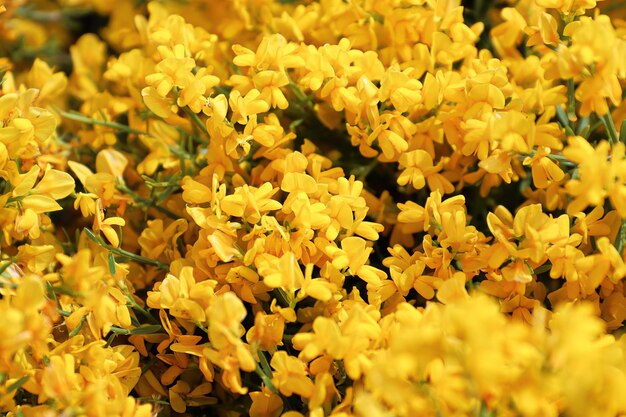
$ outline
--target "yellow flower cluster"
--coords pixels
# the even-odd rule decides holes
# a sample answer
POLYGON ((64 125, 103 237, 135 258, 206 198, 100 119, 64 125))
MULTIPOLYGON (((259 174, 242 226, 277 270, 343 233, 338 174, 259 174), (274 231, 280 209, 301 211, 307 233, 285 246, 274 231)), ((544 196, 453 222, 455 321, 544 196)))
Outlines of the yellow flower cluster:
POLYGON ((620 337, 626 316, 626 11, 622 0, 522 0, 499 5, 484 1, 469 9, 458 0, 193 0, 10 0, 0 6, 0 318, 0 417, 139 417, 205 415, 266 417, 511 416, 626 416, 626 337, 620 337))

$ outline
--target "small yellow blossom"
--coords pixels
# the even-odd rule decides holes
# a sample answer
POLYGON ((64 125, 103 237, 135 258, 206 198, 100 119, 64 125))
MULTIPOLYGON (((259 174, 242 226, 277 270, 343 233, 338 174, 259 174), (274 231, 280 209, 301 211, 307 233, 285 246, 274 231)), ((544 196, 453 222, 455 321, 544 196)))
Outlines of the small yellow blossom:
POLYGON ((102 232, 111 245, 116 248, 120 246, 120 242, 119 238, 118 233, 112 226, 120 226, 120 227, 125 225, 125 219, 118 217, 114 217, 104 218, 104 212, 100 201, 98 199, 96 203, 97 207, 95 215, 93 227, 94 231, 98 231, 102 232))

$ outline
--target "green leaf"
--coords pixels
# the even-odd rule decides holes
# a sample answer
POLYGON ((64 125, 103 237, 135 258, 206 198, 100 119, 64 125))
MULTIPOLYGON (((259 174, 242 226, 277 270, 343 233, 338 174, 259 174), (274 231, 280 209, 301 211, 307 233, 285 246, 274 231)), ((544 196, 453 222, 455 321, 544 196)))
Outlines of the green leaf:
POLYGON ((108 264, 111 275, 115 275, 116 273, 116 265, 114 256, 112 252, 109 252, 108 257, 108 264))
POLYGON ((613 121, 611 113, 610 112, 600 117, 600 118, 604 125, 608 135, 610 144, 614 145, 618 142, 619 138, 613 121))
POLYGON ((556 112, 557 118, 562 126, 565 127, 569 126, 569 120, 567 115, 564 109, 559 105, 557 105, 556 108, 556 112))
POLYGON ((110 347, 117 335, 114 333, 112 333, 107 340, 105 347, 110 347))
POLYGON ((620 142, 625 143, 626 145, 626 119, 622 121, 619 134, 619 138, 620 142))
POLYGON ((489 409, 485 403, 481 401, 481 405, 478 416, 481 417, 490 417, 494 416, 494 412, 489 410, 489 409))
POLYGON ((7 392, 11 393, 9 392, 15 391, 21 388, 27 381, 30 377, 31 376, 25 375, 7 387, 7 392))
POLYGON ((138 328, 132 329, 125 329, 115 326, 111 326, 110 331, 114 333, 123 335, 142 334, 151 334, 156 333, 163 330, 160 325, 147 325, 138 328))
POLYGON ((11 259, 4 263, 5 264, 0 265, 0 275, 2 275, 12 264, 13 266, 14 261, 15 260, 11 259))
POLYGON ((88 238, 96 243, 101 244, 101 242, 91 230, 87 228, 85 228, 83 229, 88 238))
POLYGON ((146 325, 135 329, 133 329, 129 332, 132 334, 150 334, 157 333, 163 330, 162 326, 160 325, 146 325))
POLYGON ((124 124, 119 123, 111 121, 94 119, 90 118, 79 113, 74 111, 70 112, 66 112, 59 108, 54 108, 61 116, 61 117, 90 125, 96 125, 105 126, 122 132, 140 135, 147 135, 147 132, 141 131, 130 127, 124 124))
POLYGON ((110 331, 116 334, 127 335, 131 334, 130 333, 130 330, 121 328, 116 326, 111 326, 110 331))
POLYGON ((70 338, 75 336, 79 333, 83 326, 86 321, 87 317, 86 315, 83 315, 80 321, 76 327, 69 333, 69 336, 70 338))
POLYGON ((57 308, 57 312, 62 316, 65 317, 69 317, 72 313, 68 311, 62 310, 61 308, 57 308))
POLYGON ((73 297, 82 297, 82 295, 81 294, 76 292, 70 288, 64 286, 61 286, 57 287, 53 287, 55 293, 60 294, 67 295, 73 297))
POLYGON ((621 225, 620 226, 616 240, 614 245, 620 256, 622 256, 624 251, 624 247, 626 243, 626 221, 622 221, 621 225))
POLYGON ((294 130, 301 124, 305 121, 304 120, 303 118, 299 118, 290 123, 289 128, 289 129, 293 131, 294 130))
POLYGON ((585 116, 580 119, 577 125, 576 131, 578 135, 582 135, 581 134, 586 128, 590 127, 590 120, 588 116, 585 116))
POLYGON ((545 263, 547 264, 544 264, 535 269, 534 270, 534 274, 540 274, 549 271, 552 267, 553 266, 549 263, 545 263))

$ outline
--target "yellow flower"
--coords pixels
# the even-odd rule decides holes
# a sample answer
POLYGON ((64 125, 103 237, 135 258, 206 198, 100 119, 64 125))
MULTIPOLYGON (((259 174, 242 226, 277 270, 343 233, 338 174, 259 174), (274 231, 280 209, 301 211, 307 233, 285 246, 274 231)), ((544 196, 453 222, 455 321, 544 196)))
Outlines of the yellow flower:
POLYGON ((303 192, 307 194, 315 194, 318 189, 318 185, 315 179, 305 172, 309 163, 305 155, 297 151, 289 154, 285 159, 284 175, 281 184, 281 189, 284 191, 295 194, 299 192, 303 192))
POLYGON ((9 94, 1 107, 7 107, 13 104, 11 117, 7 118, 2 128, 0 128, 0 140, 6 147, 10 158, 34 158, 39 152, 39 148, 47 142, 53 134, 56 128, 56 121, 54 115, 45 109, 35 107, 31 106, 39 91, 35 89, 28 89, 19 95, 9 94), (18 101, 21 104, 17 106, 18 101))
POLYGON ((309 398, 313 395, 314 389, 314 385, 309 376, 305 364, 296 358, 288 355, 285 351, 277 351, 272 357, 270 364, 274 370, 272 379, 272 383, 279 389, 282 394, 288 397, 293 395, 294 393, 304 398, 309 398))
POLYGON ((262 391, 250 392, 250 396, 252 400, 252 405, 250 406, 249 413, 250 417, 280 417, 283 409, 283 402, 280 396, 270 391, 268 388, 264 387, 262 391))
POLYGON ((592 9, 596 7, 596 0, 541 0, 537 0, 537 6, 545 8, 557 9, 561 12, 567 15, 571 13, 579 14, 583 14, 586 9, 592 9))
POLYGON ((98 173, 106 173, 122 179, 125 169, 128 164, 128 159, 124 154, 114 149, 102 149, 96 156, 95 166, 98 173))
POLYGON ((302 66, 304 62, 301 57, 295 53, 298 48, 297 44, 289 42, 280 34, 277 33, 272 35, 264 37, 255 52, 240 45, 234 45, 232 49, 237 56, 233 59, 233 63, 238 66, 245 67, 252 67, 256 70, 261 71, 271 69, 276 69, 282 71, 287 68, 296 68, 302 66))
POLYGON ((223 370, 222 379, 225 386, 234 393, 247 394, 247 388, 242 386, 241 380, 240 369, 249 372, 256 369, 256 363, 248 346, 239 338, 245 333, 241 323, 246 315, 246 311, 240 299, 232 291, 216 296, 207 311, 207 316, 209 320, 209 339, 212 347, 203 349, 203 355, 223 370))
POLYGON ((149 417, 159 414, 248 414, 254 417, 453 416, 485 415, 538 417, 626 415, 626 340, 619 330, 626 317, 626 224, 626 146, 619 138, 625 134, 626 28, 621 0, 526 0, 480 10, 494 22, 489 49, 479 42, 484 23, 468 24, 462 0, 304 1, 149 2, 93 0, 61 0, 62 10, 49 2, 8 1, 0 23, 0 38, 11 55, 0 59, 0 318, 0 415, 17 416, 149 417), (103 17, 92 33, 78 34, 68 24, 75 6, 103 17), (66 76, 47 57, 71 56, 66 76), (92 215, 95 241, 80 233, 92 215), (23 64, 34 50, 42 58, 23 64), (73 198, 74 213, 63 211, 73 198))
POLYGON ((560 169, 561 168, 546 156, 550 154, 550 148, 540 148, 533 157, 528 157, 523 161, 524 165, 531 165, 533 184, 538 188, 547 188, 552 182, 560 182, 565 177, 565 173, 560 169))
POLYGON ((568 213, 572 215, 584 210, 588 205, 600 206, 608 196, 621 217, 626 217, 626 207, 623 196, 625 190, 621 178, 626 174, 624 162, 624 144, 619 143, 611 148, 606 141, 600 142, 595 148, 584 138, 576 136, 569 138, 569 145, 563 150, 563 154, 570 160, 578 164, 579 178, 569 180, 565 186, 568 193, 575 198, 570 202, 567 209, 568 213))
POLYGON ((207 101, 206 95, 210 93, 215 86, 219 84, 220 79, 214 75, 208 73, 208 68, 201 68, 190 78, 184 81, 187 81, 181 85, 181 90, 176 104, 181 107, 187 106, 195 113, 200 113, 207 101))
POLYGON ((209 305, 213 296, 215 287, 217 283, 212 280, 197 282, 193 276, 194 272, 193 268, 185 265, 180 271, 177 277, 169 273, 163 281, 155 285, 155 291, 148 292, 147 305, 152 308, 169 309, 171 314, 175 317, 200 323, 204 323, 207 320, 205 312, 209 305))
POLYGON ((250 187, 247 184, 236 188, 234 194, 226 196, 220 201, 220 208, 228 215, 242 218, 247 222, 253 224, 258 223, 262 215, 270 211, 274 211, 281 208, 282 204, 277 201, 270 198, 279 190, 273 187, 271 183, 265 183, 259 187, 250 187))
POLYGON ((159 95, 157 90, 153 87, 145 87, 141 92, 143 99, 143 101, 147 108, 159 117, 167 119, 174 115, 175 108, 170 101, 164 98, 159 95))
POLYGON ((196 407, 217 404, 217 398, 207 396, 212 390, 212 385, 209 383, 200 384, 192 389, 189 383, 182 381, 178 381, 173 387, 169 389, 169 399, 173 410, 178 413, 184 413, 188 406, 196 407))
POLYGON ((348 272, 361 278, 371 284, 378 284, 380 280, 386 278, 385 272, 366 264, 366 263, 373 248, 366 247, 366 241, 362 238, 353 236, 342 239, 341 244, 341 249, 334 246, 329 246, 325 249, 333 258, 332 265, 338 269, 347 268, 348 272))
POLYGON ((49 357, 50 365, 45 368, 42 373, 41 380, 42 391, 39 397, 39 401, 45 401, 48 399, 54 399, 59 402, 63 407, 70 407, 76 403, 78 399, 73 394, 81 390, 81 379, 79 375, 75 373, 76 360, 73 355, 67 354, 49 357))
MULTIPOLYGON (((68 165, 82 184, 87 192, 97 196, 101 206, 107 206, 111 203, 115 196, 116 190, 116 176, 111 173, 106 172, 94 173, 87 167, 85 165, 72 161, 68 161, 68 165)), ((101 166, 107 166, 104 162, 101 166)))
MULTIPOLYGON (((579 112, 581 116, 588 116, 591 112, 595 112, 599 115, 606 115, 609 110, 608 100, 617 106, 621 99, 621 87, 618 79, 618 75, 623 78, 625 68, 623 62, 616 58, 616 52, 626 50, 626 42, 617 36, 609 17, 605 15, 599 15, 595 18, 584 17, 570 23, 563 29, 563 35, 568 37, 572 40, 570 46, 561 45, 556 52, 556 58, 551 73, 557 73, 564 79, 580 80, 575 95, 577 100, 581 102, 579 112)), ((576 2, 565 2, 571 7, 578 5, 581 9, 586 8, 576 2)), ((595 0, 585 0, 587 6, 593 7, 595 0)))
POLYGON ((120 240, 117 232, 112 226, 123 226, 126 224, 124 219, 119 217, 114 217, 104 218, 104 212, 102 208, 102 204, 99 198, 96 203, 97 207, 93 224, 93 230, 102 232, 111 245, 116 248, 120 246, 120 240))
MULTIPOLYGON (((327 227, 331 222, 330 218, 326 213, 328 207, 321 202, 316 202, 312 203, 308 196, 305 192, 297 192, 295 198, 290 198, 290 204, 283 209, 283 212, 293 213, 293 221, 290 221, 290 225, 296 228, 307 230, 311 229, 316 230, 327 227)), ((282 184, 286 184, 284 180, 282 184)))
MULTIPOLYGON (((261 92, 255 88, 247 92, 244 96, 237 90, 233 90, 229 96, 228 100, 232 113, 231 118, 231 122, 246 125, 248 122, 250 117, 258 114, 267 112, 271 105, 261 96, 261 92)), ((215 99, 212 99, 211 106, 215 106, 215 99)))
POLYGON ((289 84, 289 80, 284 72, 267 70, 257 73, 253 78, 254 85, 261 93, 258 99, 265 101, 273 108, 286 109, 289 105, 289 104, 281 89, 283 87, 289 84))
POLYGON ((42 179, 38 182, 37 186, 33 188, 33 193, 44 195, 56 200, 62 199, 70 194, 74 191, 74 181, 71 176, 67 173, 53 169, 49 169, 45 171, 42 179))
POLYGON ((34 245, 24 244, 18 248, 18 253, 17 258, 19 262, 26 265, 31 272, 40 273, 44 272, 44 270, 48 268, 55 258, 56 252, 58 248, 52 245, 34 245))
POLYGON ((157 219, 147 222, 147 228, 143 230, 137 241, 142 250, 142 255, 152 259, 157 259, 164 253, 168 259, 175 259, 181 256, 177 247, 177 239, 186 232, 188 225, 184 219, 179 219, 172 222, 164 228, 164 223, 162 219, 157 219))
POLYGON ((182 185, 181 186, 183 190, 183 201, 194 204, 199 204, 211 202, 212 198, 212 192, 210 184, 205 184, 201 182, 195 180, 190 177, 186 176, 181 181, 182 185))
POLYGON ((406 185, 410 182, 415 189, 422 189, 428 183, 430 190, 438 190, 443 194, 454 192, 454 187, 449 180, 439 173, 446 162, 445 158, 440 159, 440 161, 434 166, 432 157, 428 152, 421 150, 415 150, 408 152, 404 152, 399 159, 400 166, 404 168, 397 181, 399 185, 406 185))
POLYGON ((96 201, 97 195, 90 193, 86 193, 78 192, 74 204, 74 209, 80 209, 81 213, 83 217, 88 217, 96 213, 97 207, 96 201))
POLYGON ((36 211, 30 208, 26 208, 22 213, 15 218, 15 231, 19 236, 23 236, 28 235, 32 239, 37 239, 41 233, 39 219, 38 215, 36 211))
POLYGON ((37 98, 37 104, 43 107, 46 102, 51 101, 64 93, 66 89, 68 82, 66 75, 62 72, 54 72, 47 63, 36 57, 31 69, 28 73, 27 81, 29 86, 39 90, 39 94, 37 98))
POLYGON ((381 83, 380 94, 380 100, 383 101, 389 100, 396 110, 400 112, 406 112, 414 108, 422 102, 422 97, 421 90, 422 84, 417 79, 411 78, 409 69, 401 72, 397 71, 386 71, 381 83))
POLYGON ((292 294, 301 287, 304 280, 304 276, 302 271, 293 252, 288 252, 279 258, 268 254, 258 256, 255 262, 256 267, 260 275, 264 277, 264 283, 271 288, 282 288, 287 290, 292 294))
POLYGON ((444 304, 447 304, 470 298, 465 288, 466 280, 466 276, 461 272, 457 272, 449 279, 443 282, 439 287, 437 293, 437 299, 444 304))
POLYGON ((187 52, 183 44, 177 44, 171 48, 161 45, 157 48, 158 52, 162 59, 155 67, 156 72, 146 77, 146 83, 154 87, 158 95, 164 98, 176 86, 182 86, 193 76, 192 71, 195 65, 194 59, 187 56, 187 52))
POLYGON ((260 312, 256 314, 254 325, 246 334, 246 340, 254 346, 258 344, 259 349, 267 351, 273 351, 279 346, 283 345, 282 339, 283 337, 285 322, 284 318, 278 314, 267 314, 260 312))

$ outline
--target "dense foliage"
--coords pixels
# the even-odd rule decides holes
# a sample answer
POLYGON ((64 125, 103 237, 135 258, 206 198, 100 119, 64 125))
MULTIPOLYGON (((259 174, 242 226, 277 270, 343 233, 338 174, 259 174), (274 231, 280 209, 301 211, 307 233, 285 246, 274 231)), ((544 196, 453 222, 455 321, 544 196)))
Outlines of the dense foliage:
POLYGON ((626 93, 626 5, 623 0, 527 0, 462 4, 457 0, 322 0, 318 1, 216 0, 12 0, 3 4, 0 24, 0 415, 14 417, 48 416, 131 417, 198 415, 270 417, 569 416, 626 416, 626 338, 620 335, 626 315, 626 93))

